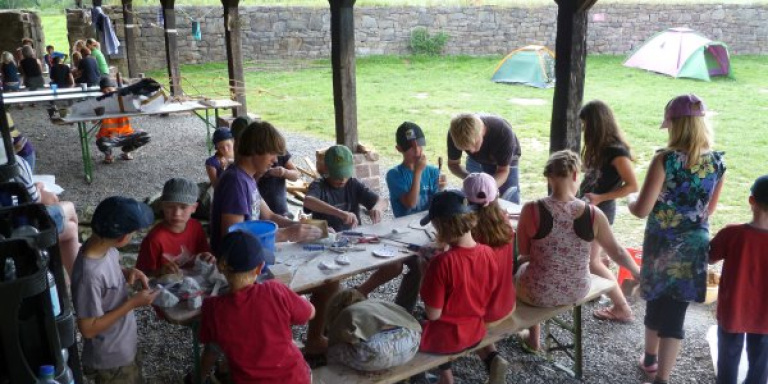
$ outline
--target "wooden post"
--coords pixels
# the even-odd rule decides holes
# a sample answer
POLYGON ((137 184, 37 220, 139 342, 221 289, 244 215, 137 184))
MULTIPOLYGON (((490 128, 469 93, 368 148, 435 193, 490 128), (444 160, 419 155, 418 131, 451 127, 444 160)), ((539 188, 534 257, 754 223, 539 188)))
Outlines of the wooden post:
POLYGON ((336 132, 336 143, 348 146, 354 153, 358 144, 358 138, 356 108, 356 73, 354 27, 354 18, 353 7, 356 0, 329 0, 331 8, 331 50, 333 74, 333 85, 336 132))
POLYGON ((128 67, 128 74, 130 78, 134 78, 138 77, 139 70, 138 69, 138 58, 136 50, 136 40, 132 0, 122 0, 123 9, 126 55, 128 67))
POLYGON ((163 11, 165 38, 166 55, 169 78, 170 78, 170 91, 173 96, 179 96, 183 95, 183 91, 181 87, 180 79, 177 38, 178 34, 176 23, 176 17, 174 8, 175 0, 161 0, 163 11))
POLYGON ((233 109, 233 116, 243 116, 247 114, 247 110, 243 64, 241 30, 241 24, 238 5, 240 0, 222 0, 224 12, 225 37, 227 57, 230 92, 235 101, 239 102, 241 106, 233 109))
POLYGON ((598 0, 555 0, 558 5, 555 70, 556 78, 556 84, 554 93, 550 135, 550 152, 566 149, 572 149, 578 153, 580 145, 581 128, 578 115, 580 110, 584 91, 585 68, 587 49, 587 37, 588 11, 598 0))

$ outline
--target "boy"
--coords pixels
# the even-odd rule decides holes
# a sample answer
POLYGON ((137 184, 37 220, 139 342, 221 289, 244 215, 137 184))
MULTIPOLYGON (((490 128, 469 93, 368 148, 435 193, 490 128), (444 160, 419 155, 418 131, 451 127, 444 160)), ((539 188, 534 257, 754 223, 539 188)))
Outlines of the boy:
POLYGON ((334 145, 326 151, 324 159, 328 174, 324 177, 313 181, 309 187, 304 202, 304 211, 313 214, 313 219, 326 220, 331 228, 339 232, 358 226, 360 222, 360 205, 366 207, 371 220, 375 224, 381 221, 386 202, 373 192, 357 179, 353 177, 354 171, 353 157, 352 153, 345 145, 334 145))
POLYGON ((720 231, 710 243, 709 264, 723 260, 722 276, 719 288, 717 313, 718 325, 718 351, 717 384, 733 384, 737 383, 740 360, 746 332, 747 351, 749 368, 744 384, 768 383, 768 321, 765 315, 768 311, 768 300, 763 293, 768 291, 768 283, 765 278, 768 274, 768 194, 768 175, 763 175, 754 182, 749 200, 752 212, 752 221, 745 224, 728 226, 720 231))
MULTIPOLYGON (((437 193, 433 198, 428 213, 421 221, 422 226, 432 222, 436 230, 438 243, 448 244, 448 250, 431 258, 426 270, 420 296, 424 301, 427 320, 424 324, 420 348, 421 352, 440 354, 454 354, 473 347, 482 340, 486 332, 484 317, 492 294, 498 283, 498 268, 493 250, 487 246, 476 242, 470 233, 476 222, 476 217, 465 196, 461 191, 449 190, 437 193)), ((440 384, 453 384, 453 379, 450 362, 440 366, 440 384)))
POLYGON ((198 186, 193 182, 183 178, 174 178, 167 181, 164 186, 161 201, 163 213, 163 221, 155 226, 142 241, 136 267, 149 276, 158 276, 170 273, 178 273, 180 267, 188 265, 198 257, 207 262, 211 263, 215 261, 210 249, 205 233, 200 223, 196 220, 191 218, 197 207, 198 186))
POLYGON ((92 235, 82 247, 75 263, 72 274, 72 292, 78 327, 84 339, 82 362, 85 370, 96 384, 107 383, 144 383, 141 371, 136 361, 137 341, 137 326, 133 308, 151 305, 159 291, 149 291, 147 278, 140 270, 121 267, 118 249, 129 243, 137 230, 148 227, 154 221, 150 207, 129 198, 114 196, 106 199, 97 206, 92 218, 92 235), (129 289, 138 280, 143 288, 130 297, 129 289))
POLYGON ((134 160, 132 152, 145 145, 150 142, 150 137, 149 133, 142 131, 134 131, 128 117, 117 117, 102 119, 100 128, 96 135, 97 138, 96 143, 99 150, 104 153, 105 157, 103 161, 104 164, 111 164, 115 161, 112 151, 112 147, 120 147, 122 150, 121 158, 124 160, 134 160))
POLYGON ((44 55, 44 62, 48 67, 49 69, 53 67, 54 63, 54 59, 59 59, 61 63, 65 62, 69 56, 66 54, 61 52, 55 51, 54 46, 48 45, 46 48, 46 55, 44 55))
MULTIPOLYGON (((200 336, 201 342, 208 344, 214 343, 225 353, 230 369, 232 381, 236 383, 254 383, 307 384, 311 382, 309 368, 297 346, 293 343, 291 326, 304 324, 315 316, 315 310, 313 306, 280 282, 272 280, 257 284, 256 280, 265 264, 267 250, 262 247, 258 239, 242 230, 226 234, 222 240, 219 267, 226 277, 231 291, 223 296, 206 298, 203 303, 200 336)), ((212 349, 206 349, 206 353, 212 353, 212 349)), ((209 360, 205 355, 203 360, 209 360)))

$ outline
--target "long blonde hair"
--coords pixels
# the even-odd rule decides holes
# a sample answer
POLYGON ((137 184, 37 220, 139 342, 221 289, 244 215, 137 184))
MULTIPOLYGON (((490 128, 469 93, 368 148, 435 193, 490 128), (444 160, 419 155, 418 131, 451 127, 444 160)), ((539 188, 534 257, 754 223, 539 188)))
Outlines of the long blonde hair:
POLYGON ((4 64, 12 63, 16 65, 13 54, 9 53, 11 52, 4 51, 0 57, 0 61, 4 64))
POLYGON ((699 163, 701 155, 709 150, 713 144, 713 133, 703 117, 699 116, 686 116, 671 120, 671 126, 669 129, 669 134, 668 149, 681 151, 686 153, 688 157, 687 161, 686 168, 690 168, 699 163))

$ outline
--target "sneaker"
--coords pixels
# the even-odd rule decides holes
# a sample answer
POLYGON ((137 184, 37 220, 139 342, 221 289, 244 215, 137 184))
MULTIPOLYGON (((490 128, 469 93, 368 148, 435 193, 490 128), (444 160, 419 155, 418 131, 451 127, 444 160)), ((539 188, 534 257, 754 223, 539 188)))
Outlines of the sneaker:
POLYGON ((489 378, 489 384, 501 384, 506 383, 506 379, 507 371, 509 367, 509 362, 500 355, 496 355, 491 362, 490 367, 489 378))
POLYGON ((130 153, 126 152, 125 152, 121 154, 121 159, 126 161, 133 160, 134 158, 130 153))

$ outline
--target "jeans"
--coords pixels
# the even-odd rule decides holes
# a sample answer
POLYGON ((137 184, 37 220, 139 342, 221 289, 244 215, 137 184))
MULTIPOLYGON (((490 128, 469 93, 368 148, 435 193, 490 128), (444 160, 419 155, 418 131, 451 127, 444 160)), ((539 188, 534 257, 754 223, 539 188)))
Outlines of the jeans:
MULTIPOLYGON (((736 384, 738 379, 738 373, 740 361, 744 344, 745 333, 729 333, 719 327, 718 330, 718 343, 717 384, 736 384)), ((749 369, 744 384, 763 384, 768 382, 768 335, 762 334, 751 334, 746 334, 747 354, 749 369)))
MULTIPOLYGON (((519 173, 519 166, 510 166, 508 176, 506 180, 500 188, 500 198, 509 201, 519 204, 520 200, 519 173)), ((493 176, 496 172, 497 166, 495 165, 482 164, 468 157, 466 161, 466 168, 469 173, 478 173, 483 172, 493 176)))

